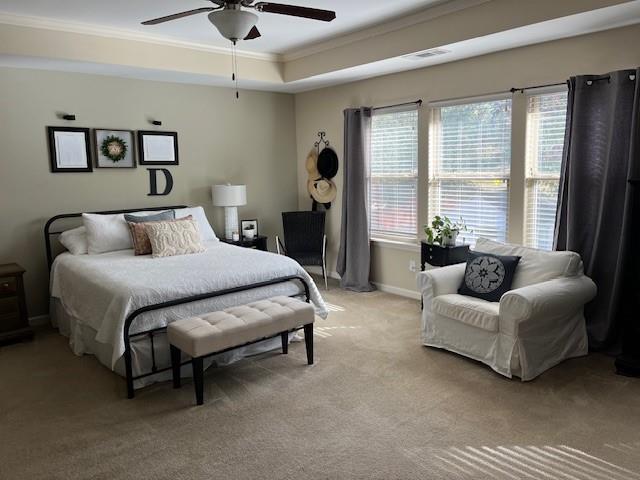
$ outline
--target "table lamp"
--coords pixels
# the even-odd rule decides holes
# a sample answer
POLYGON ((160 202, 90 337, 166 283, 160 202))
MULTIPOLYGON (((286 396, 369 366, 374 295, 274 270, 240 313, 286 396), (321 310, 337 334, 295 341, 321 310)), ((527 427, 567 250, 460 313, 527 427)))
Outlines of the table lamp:
POLYGON ((216 185, 212 186, 212 192, 213 206, 225 207, 225 235, 226 239, 232 239, 234 231, 238 233, 238 218, 237 207, 246 205, 246 185, 235 185, 227 184, 225 185, 216 185))

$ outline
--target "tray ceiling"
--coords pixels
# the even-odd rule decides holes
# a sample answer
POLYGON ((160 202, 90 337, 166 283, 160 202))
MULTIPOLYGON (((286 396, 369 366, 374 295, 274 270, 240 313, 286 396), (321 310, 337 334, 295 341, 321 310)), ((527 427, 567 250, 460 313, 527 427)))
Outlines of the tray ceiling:
MULTIPOLYGON (((222 38, 204 14, 195 16, 156 26, 141 26, 140 22, 151 18, 212 5, 206 0, 60 0, 0 0, 0 13, 39 17, 55 21, 94 25, 105 28, 122 30, 180 41, 225 47, 230 43, 222 38)), ((280 15, 261 13, 258 25, 263 37, 240 44, 242 50, 266 53, 284 53, 347 33, 391 20, 434 5, 445 3, 445 0, 282 0, 283 3, 334 10, 338 13, 335 21, 328 23, 280 15)))

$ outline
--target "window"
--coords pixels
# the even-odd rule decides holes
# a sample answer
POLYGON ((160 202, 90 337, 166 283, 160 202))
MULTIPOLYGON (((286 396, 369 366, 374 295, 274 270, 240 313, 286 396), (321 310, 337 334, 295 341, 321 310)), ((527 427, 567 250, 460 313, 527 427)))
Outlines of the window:
POLYGON ((564 142, 567 101, 567 91, 529 95, 527 99, 527 122, 525 216, 525 242, 527 246, 548 250, 552 250, 560 172, 564 142))
POLYGON ((372 120, 371 143, 371 155, 369 177, 369 209, 371 237, 378 238, 416 239, 417 233, 418 146, 418 110, 414 108, 410 110, 397 111, 381 110, 374 112, 372 120))
POLYGON ((461 234, 468 243, 474 244, 478 236, 505 242, 507 237, 509 184, 511 153, 511 98, 502 98, 493 100, 459 104, 440 105, 433 108, 430 130, 429 179, 429 215, 430 221, 435 215, 447 216, 453 220, 464 219, 472 233, 461 234))

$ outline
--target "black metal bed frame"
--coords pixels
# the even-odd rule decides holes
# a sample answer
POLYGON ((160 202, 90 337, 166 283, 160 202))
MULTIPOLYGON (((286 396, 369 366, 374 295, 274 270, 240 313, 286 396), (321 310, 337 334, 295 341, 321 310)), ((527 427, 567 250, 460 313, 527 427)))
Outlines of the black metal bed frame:
MULTIPOLYGON (((290 275, 252 284, 239 286, 175 299, 142 307, 129 314, 125 320, 123 335, 125 347, 124 355, 125 365, 125 372, 128 398, 134 398, 134 381, 143 378, 171 370, 173 367, 158 368, 156 364, 154 336, 166 331, 166 327, 160 327, 135 333, 130 333, 131 327, 135 319, 142 314, 189 303, 193 303, 213 298, 272 285, 294 281, 299 281, 304 289, 305 302, 310 303, 310 290, 309 285, 303 277, 295 275, 290 275), (150 371, 133 376, 131 339, 148 335, 150 341, 152 366, 150 371)), ((82 213, 68 213, 54 216, 47 221, 44 228, 44 232, 47 262, 50 272, 54 258, 51 242, 52 238, 61 235, 61 231, 51 231, 52 225, 58 220, 82 217, 82 213)), ((184 206, 168 206, 164 207, 153 207, 133 209, 91 212, 91 213, 109 215, 125 213, 132 213, 142 211, 155 211, 188 208, 184 206)), ((245 344, 227 349, 215 354, 222 353, 263 341, 273 337, 265 337, 245 344)), ((192 362, 181 362, 181 366, 192 362)), ((303 294, 295 294, 294 298, 303 294)))

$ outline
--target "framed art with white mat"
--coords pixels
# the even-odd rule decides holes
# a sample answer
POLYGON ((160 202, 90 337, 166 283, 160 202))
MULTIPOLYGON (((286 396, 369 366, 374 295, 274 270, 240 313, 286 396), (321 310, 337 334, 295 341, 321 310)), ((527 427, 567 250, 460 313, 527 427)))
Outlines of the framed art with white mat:
POLYGON ((89 128, 60 127, 47 126, 49 149, 50 165, 52 173, 68 172, 92 172, 91 154, 89 128))
POLYGON ((179 165, 177 132, 145 131, 138 131, 138 143, 139 165, 179 165))

